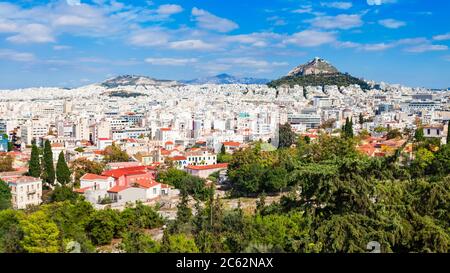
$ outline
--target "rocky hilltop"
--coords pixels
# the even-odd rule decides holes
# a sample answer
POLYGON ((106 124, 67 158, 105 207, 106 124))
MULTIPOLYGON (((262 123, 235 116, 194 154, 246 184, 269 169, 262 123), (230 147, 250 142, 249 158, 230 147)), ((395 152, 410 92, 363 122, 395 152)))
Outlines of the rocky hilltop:
POLYGON ((289 72, 287 76, 303 76, 310 75, 331 74, 335 74, 340 72, 332 65, 323 59, 317 57, 305 64, 298 66, 289 72))
POLYGON ((323 59, 317 57, 312 60, 293 69, 286 76, 268 83, 268 86, 273 87, 284 86, 282 85, 294 87, 294 85, 305 86, 317 86, 334 85, 339 87, 353 85, 359 85, 364 90, 370 89, 369 84, 364 80, 354 77, 347 73, 343 73, 328 62, 323 59))

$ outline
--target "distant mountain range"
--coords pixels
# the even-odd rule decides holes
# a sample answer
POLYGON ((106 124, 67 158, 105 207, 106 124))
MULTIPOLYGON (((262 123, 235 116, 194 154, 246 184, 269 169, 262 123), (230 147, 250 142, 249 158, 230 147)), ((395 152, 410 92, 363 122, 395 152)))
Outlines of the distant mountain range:
POLYGON ((216 84, 266 84, 271 80, 265 79, 261 79, 246 77, 237 77, 227 74, 220 74, 215 76, 190 80, 177 81, 171 80, 160 80, 145 76, 131 75, 125 75, 119 76, 112 78, 100 83, 100 85, 109 89, 130 86, 158 86, 171 87, 185 85, 216 84))
POLYGON ((297 85, 302 86, 322 86, 326 85, 347 86, 355 84, 360 85, 362 89, 371 89, 368 83, 361 79, 354 77, 347 73, 342 73, 328 62, 321 58, 317 57, 305 64, 298 66, 289 72, 286 76, 268 83, 268 86, 272 87, 276 87, 284 85, 291 86, 297 85))
POLYGON ((266 84, 271 81, 267 79, 252 78, 250 77, 238 77, 227 74, 219 74, 219 75, 208 77, 189 80, 179 81, 185 84, 199 85, 202 84, 266 84))

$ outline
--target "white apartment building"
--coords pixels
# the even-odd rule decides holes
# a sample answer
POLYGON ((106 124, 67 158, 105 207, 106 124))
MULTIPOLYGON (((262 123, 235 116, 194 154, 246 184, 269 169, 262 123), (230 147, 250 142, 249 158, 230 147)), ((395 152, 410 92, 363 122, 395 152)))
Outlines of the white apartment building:
POLYGON ((22 142, 26 144, 26 145, 30 145, 32 144, 32 140, 34 139, 38 140, 38 139, 47 135, 49 131, 49 124, 47 123, 42 122, 39 120, 31 120, 21 127, 21 134, 22 142))
POLYGON ((25 209, 29 206, 34 205, 40 205, 42 202, 42 180, 39 178, 30 177, 26 176, 15 176, 11 177, 3 177, 2 179, 7 182, 9 187, 11 188, 12 200, 12 204, 14 209, 25 209))

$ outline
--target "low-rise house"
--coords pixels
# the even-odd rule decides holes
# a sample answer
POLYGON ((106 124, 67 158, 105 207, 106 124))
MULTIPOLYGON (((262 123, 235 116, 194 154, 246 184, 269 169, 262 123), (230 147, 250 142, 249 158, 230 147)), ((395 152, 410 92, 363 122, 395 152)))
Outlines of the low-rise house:
POLYGON ((170 160, 174 163, 174 166, 178 169, 183 170, 186 166, 190 165, 189 164, 187 160, 187 157, 183 156, 176 156, 168 158, 170 160))
POLYGON ((128 186, 132 185, 137 182, 149 182, 153 181, 156 177, 156 168, 149 166, 139 166, 135 167, 121 168, 113 170, 108 170, 103 172, 102 175, 112 177, 115 179, 115 185, 122 186, 128 186))
POLYGON ((241 143, 232 141, 227 141, 222 143, 225 148, 225 152, 228 153, 232 154, 235 151, 241 147, 241 143))
POLYGON ((27 176, 12 176, 8 177, 2 177, 3 180, 8 183, 8 185, 11 189, 12 200, 12 205, 14 209, 25 209, 30 206, 36 205, 40 205, 42 202, 42 181, 40 178, 36 178, 27 176))
POLYGON ((435 138, 440 139, 442 144, 444 144, 444 139, 446 138, 446 134, 444 131, 444 125, 440 124, 436 125, 427 125, 423 126, 423 133, 425 138, 435 138))
POLYGON ((187 157, 188 165, 196 165, 194 166, 202 165, 200 166, 209 165, 213 165, 217 164, 217 155, 208 151, 207 149, 195 148, 194 148, 187 152, 186 152, 185 156, 187 157))
POLYGON ((113 203, 121 204, 132 203, 133 203, 137 201, 146 201, 147 199, 146 194, 147 196, 147 191, 145 188, 137 187, 120 186, 116 186, 108 190, 109 197, 113 203))
POLYGON ((197 176, 202 178, 206 178, 210 176, 212 174, 218 171, 226 170, 229 164, 225 163, 219 163, 221 164, 217 164, 202 166, 196 165, 198 166, 193 165, 189 165, 185 168, 186 172, 192 175, 197 176))

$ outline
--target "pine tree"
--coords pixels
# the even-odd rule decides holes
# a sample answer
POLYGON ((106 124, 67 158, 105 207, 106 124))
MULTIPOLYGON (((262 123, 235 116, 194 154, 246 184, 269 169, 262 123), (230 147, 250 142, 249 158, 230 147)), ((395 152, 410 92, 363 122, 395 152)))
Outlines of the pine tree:
POLYGON ((32 176, 33 177, 39 178, 41 174, 41 167, 39 153, 38 147, 35 144, 32 145, 31 157, 29 163, 29 168, 28 175, 32 176))
POLYGON ((53 153, 51 147, 50 141, 46 139, 44 146, 44 150, 43 161, 44 165, 43 172, 43 176, 44 182, 48 183, 49 184, 53 184, 55 180, 55 170, 53 162, 53 153))
POLYGON ((69 168, 65 160, 64 153, 61 151, 59 155, 57 164, 56 169, 56 173, 57 181, 63 185, 69 183, 71 178, 71 173, 69 168))

